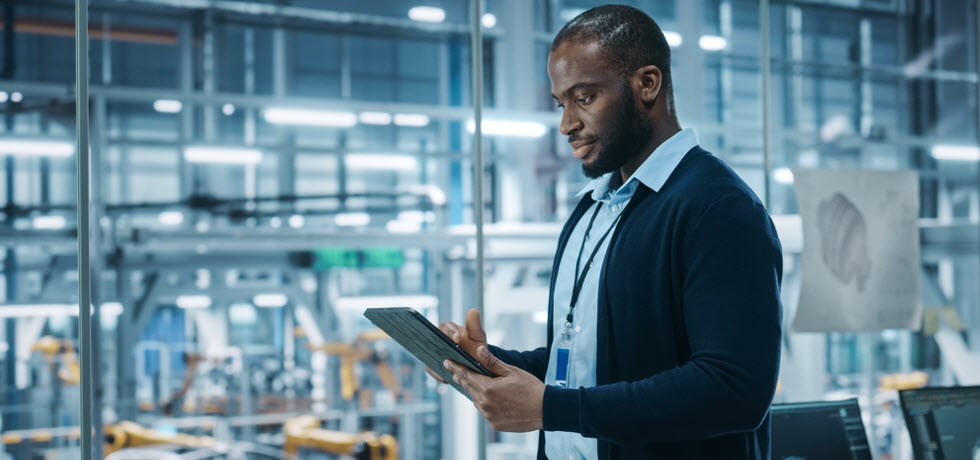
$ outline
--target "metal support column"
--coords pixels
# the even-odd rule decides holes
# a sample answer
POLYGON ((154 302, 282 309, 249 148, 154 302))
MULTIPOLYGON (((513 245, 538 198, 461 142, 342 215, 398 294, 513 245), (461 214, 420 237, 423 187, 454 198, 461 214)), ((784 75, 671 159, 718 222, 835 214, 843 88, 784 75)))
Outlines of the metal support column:
POLYGON ((80 397, 81 459, 88 460, 92 459, 92 435, 91 326, 91 283, 89 233, 90 181, 88 111, 88 0, 76 0, 75 22, 76 80, 76 137, 77 169, 77 221, 78 249, 79 351, 81 378, 80 397))
POLYGON ((764 195, 764 203, 767 209, 771 208, 771 137, 770 76, 771 53, 770 48, 770 35, 769 0, 760 0, 759 9, 760 13, 760 30, 762 47, 761 54, 762 94, 763 140, 763 161, 764 173, 763 177, 764 195))
MULTIPOLYGON (((483 182, 484 172, 482 128, 483 81, 483 48, 482 27, 481 23, 483 0, 471 0, 470 6, 472 89, 474 112, 473 155, 473 214, 474 218, 476 243, 475 290, 475 305, 482 319, 484 315, 484 234, 483 230, 484 198, 484 187, 483 182)), ((480 417, 478 425, 478 442, 477 451, 479 460, 486 460, 487 425, 485 419, 480 417)))

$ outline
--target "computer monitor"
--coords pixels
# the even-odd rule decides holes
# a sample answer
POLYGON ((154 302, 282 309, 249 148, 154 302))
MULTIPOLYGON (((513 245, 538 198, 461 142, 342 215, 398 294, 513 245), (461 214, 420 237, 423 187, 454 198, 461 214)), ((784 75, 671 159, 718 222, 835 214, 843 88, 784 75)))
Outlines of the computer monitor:
POLYGON ((859 405, 855 399, 840 401, 830 401, 778 404, 773 405, 771 410, 772 442, 772 459, 777 460, 872 460, 859 405))
POLYGON ((910 434, 915 458, 919 460, 980 460, 980 386, 927 388, 900 391, 900 398, 906 424, 910 434))

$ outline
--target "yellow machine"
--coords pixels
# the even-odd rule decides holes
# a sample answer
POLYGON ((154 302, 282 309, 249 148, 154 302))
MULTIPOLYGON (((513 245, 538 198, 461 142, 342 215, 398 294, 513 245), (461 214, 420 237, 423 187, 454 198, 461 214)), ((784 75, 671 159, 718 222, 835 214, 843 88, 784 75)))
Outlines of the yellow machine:
POLYGON ((283 448, 287 455, 295 457, 301 448, 313 449, 334 454, 350 456, 357 460, 398 460, 397 440, 393 436, 385 434, 380 436, 372 432, 353 434, 327 430, 320 428, 320 422, 315 416, 302 416, 285 422, 284 426, 285 442, 283 448))
POLYGON ((74 350, 74 342, 66 339, 61 339, 51 336, 44 336, 32 345, 32 351, 43 354, 52 371, 64 385, 78 385, 80 381, 80 369, 78 359, 74 350), (60 367, 58 362, 60 359, 60 367))
POLYGON ((397 398, 401 396, 402 388, 391 367, 385 360, 385 356, 367 345, 368 343, 391 338, 381 330, 370 330, 360 333, 353 344, 344 342, 330 342, 315 346, 308 343, 307 347, 311 350, 339 356, 341 360, 340 370, 341 392, 343 399, 350 401, 361 392, 361 405, 364 406, 370 398, 362 397, 370 394, 360 389, 360 384, 355 373, 355 366, 362 361, 371 361, 383 385, 397 398))
POLYGON ((143 427, 133 422, 124 421, 117 424, 105 427, 105 434, 103 448, 103 452, 107 455, 125 448, 141 447, 157 445, 170 445, 194 448, 207 448, 217 446, 217 441, 209 437, 180 434, 167 434, 143 427))

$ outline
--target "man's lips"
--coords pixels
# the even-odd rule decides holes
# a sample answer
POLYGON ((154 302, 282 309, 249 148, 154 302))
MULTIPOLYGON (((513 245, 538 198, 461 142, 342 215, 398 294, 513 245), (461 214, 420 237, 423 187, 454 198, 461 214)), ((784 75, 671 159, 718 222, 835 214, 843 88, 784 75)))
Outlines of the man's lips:
POLYGON ((583 159, 587 154, 596 140, 591 140, 589 141, 578 141, 570 143, 570 144, 573 149, 573 156, 578 159, 583 159))

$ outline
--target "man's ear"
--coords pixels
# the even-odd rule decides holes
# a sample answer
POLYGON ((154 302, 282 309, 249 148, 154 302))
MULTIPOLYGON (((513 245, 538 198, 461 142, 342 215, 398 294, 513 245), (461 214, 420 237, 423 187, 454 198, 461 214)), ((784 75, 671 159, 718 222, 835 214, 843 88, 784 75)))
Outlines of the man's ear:
POLYGON ((647 106, 652 105, 660 93, 662 85, 662 73, 658 66, 653 65, 649 65, 636 70, 635 75, 639 82, 639 90, 640 100, 647 106))

